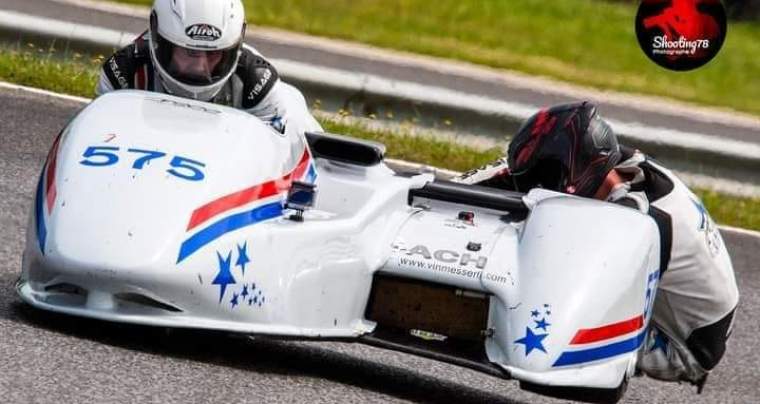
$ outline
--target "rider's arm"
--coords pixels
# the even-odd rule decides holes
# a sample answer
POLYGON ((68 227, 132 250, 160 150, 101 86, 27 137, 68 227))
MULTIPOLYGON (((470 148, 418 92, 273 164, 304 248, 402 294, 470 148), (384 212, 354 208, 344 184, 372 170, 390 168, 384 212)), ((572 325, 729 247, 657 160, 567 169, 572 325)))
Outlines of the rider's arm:
POLYGON ((299 90, 281 80, 275 67, 254 49, 248 46, 244 46, 239 65, 238 73, 243 79, 242 108, 248 112, 271 124, 276 129, 280 130, 289 125, 294 126, 301 132, 306 131, 322 131, 321 127, 309 112, 305 99, 299 90))
POLYGON ((509 173, 509 169, 506 157, 503 157, 482 167, 468 171, 459 176, 452 179, 452 181, 470 185, 476 185, 490 187, 505 190, 514 190, 514 184, 509 173))
POLYGON ((103 69, 101 69, 99 79, 96 85, 95 91, 96 97, 114 90, 114 88, 103 69))
POLYGON ((262 101, 254 107, 246 111, 257 116, 277 129, 280 124, 283 128, 289 125, 295 127, 301 133, 309 131, 314 132, 319 132, 323 131, 322 127, 311 114, 309 110, 304 97, 298 89, 291 85, 280 80, 278 80, 262 101))
POLYGON ((136 55, 135 48, 136 45, 133 43, 117 51, 103 62, 100 72, 100 76, 95 91, 98 96, 108 92, 119 89, 133 88, 132 84, 135 68, 139 62, 136 55))

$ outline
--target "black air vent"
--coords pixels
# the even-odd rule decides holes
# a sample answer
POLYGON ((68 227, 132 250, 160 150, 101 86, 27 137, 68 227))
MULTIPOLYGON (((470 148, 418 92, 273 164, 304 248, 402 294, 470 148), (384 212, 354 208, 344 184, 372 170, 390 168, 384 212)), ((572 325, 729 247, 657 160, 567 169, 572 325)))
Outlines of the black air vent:
POLYGON ((127 302, 171 312, 182 312, 182 310, 174 306, 159 301, 144 295, 139 294, 135 293, 120 293, 114 296, 121 301, 127 302))
POLYGON ((379 164, 383 160, 385 152, 385 146, 380 143, 357 139, 345 136, 323 133, 307 132, 306 137, 313 155, 317 157, 349 164, 368 167, 379 164))

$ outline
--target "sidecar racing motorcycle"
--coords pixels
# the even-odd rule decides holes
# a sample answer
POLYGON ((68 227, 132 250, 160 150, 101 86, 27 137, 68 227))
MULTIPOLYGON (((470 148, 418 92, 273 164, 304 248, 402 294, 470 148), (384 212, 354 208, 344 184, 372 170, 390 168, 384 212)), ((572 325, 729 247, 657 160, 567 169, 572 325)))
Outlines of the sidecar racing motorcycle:
POLYGON ((384 145, 331 134, 278 132, 246 112, 166 95, 124 90, 99 97, 77 114, 55 140, 41 173, 30 218, 17 292, 25 302, 40 309, 103 320, 167 327, 211 329, 276 338, 335 339, 355 341, 424 356, 519 381, 521 388, 548 395, 592 401, 619 400, 635 367, 649 321, 660 269, 659 235, 653 219, 632 209, 537 189, 523 194, 436 180, 431 173, 396 172, 384 162, 384 145))

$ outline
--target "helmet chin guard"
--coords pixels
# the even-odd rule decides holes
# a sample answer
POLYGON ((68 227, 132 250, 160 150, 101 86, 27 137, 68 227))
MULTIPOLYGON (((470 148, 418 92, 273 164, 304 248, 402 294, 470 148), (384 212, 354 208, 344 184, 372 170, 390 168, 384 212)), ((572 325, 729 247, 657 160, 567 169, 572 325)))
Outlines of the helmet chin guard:
POLYGON ((221 1, 215 0, 155 0, 150 19, 150 56, 162 85, 167 92, 179 96, 208 102, 220 91, 237 67, 245 29, 244 10, 240 0, 221 1))

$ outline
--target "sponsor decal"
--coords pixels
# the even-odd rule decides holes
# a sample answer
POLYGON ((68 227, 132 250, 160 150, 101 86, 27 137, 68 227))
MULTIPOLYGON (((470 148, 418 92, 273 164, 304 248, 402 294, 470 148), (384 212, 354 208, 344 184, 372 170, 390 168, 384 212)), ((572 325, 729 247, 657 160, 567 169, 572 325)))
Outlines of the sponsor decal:
POLYGON ((221 38, 222 34, 220 29, 208 24, 195 24, 186 28, 185 32, 188 37, 194 40, 209 41, 215 41, 221 38))
POLYGON ((487 266, 488 258, 485 256, 445 249, 432 249, 424 245, 417 245, 411 248, 403 247, 400 243, 396 243, 392 247, 398 259, 400 269, 409 270, 433 271, 478 280, 484 278, 490 281, 507 284, 508 277, 490 272, 484 272, 483 269, 487 266))
POLYGON ((415 329, 410 329, 410 335, 414 336, 421 339, 428 341, 445 341, 448 337, 444 335, 428 331, 415 329))
POLYGON ((123 76, 118 65, 114 56, 112 56, 109 60, 108 64, 114 76, 119 84, 121 88, 127 88, 128 84, 127 80, 123 76))
POLYGON ((258 81, 253 87, 248 96, 248 100, 252 100, 256 99, 269 81, 272 76, 272 72, 268 69, 264 69, 261 76, 258 81))
POLYGON ((487 261, 487 257, 483 256, 474 257, 471 253, 460 253, 450 250, 431 250, 427 247, 423 245, 418 245, 406 251, 406 255, 413 257, 421 257, 427 260, 431 260, 445 264, 456 264, 463 267, 473 264, 476 268, 481 269, 485 268, 487 261))
POLYGON ((636 33, 641 48, 648 57, 657 64, 667 69, 679 71, 691 70, 703 66, 717 55, 724 42, 727 28, 725 9, 720 0, 642 0, 636 18, 636 33))
POLYGON ((552 325, 549 320, 552 313, 550 305, 545 303, 541 306, 530 311, 530 316, 527 324, 525 328, 525 335, 513 342, 516 344, 523 345, 525 350, 524 352, 526 357, 535 350, 546 354, 548 353, 543 344, 543 340, 549 336, 548 329, 552 325))
POLYGON ((286 125, 282 117, 278 115, 277 115, 272 118, 272 119, 268 121, 269 124, 278 134, 283 135, 285 134, 286 125))
POLYGON ((717 227, 704 206, 704 204, 693 194, 689 197, 696 208, 699 215, 699 223, 697 227, 698 231, 704 233, 705 243, 710 254, 713 258, 718 255, 723 245, 723 241, 717 227))

